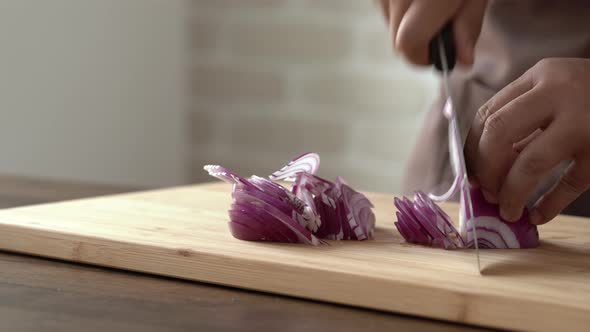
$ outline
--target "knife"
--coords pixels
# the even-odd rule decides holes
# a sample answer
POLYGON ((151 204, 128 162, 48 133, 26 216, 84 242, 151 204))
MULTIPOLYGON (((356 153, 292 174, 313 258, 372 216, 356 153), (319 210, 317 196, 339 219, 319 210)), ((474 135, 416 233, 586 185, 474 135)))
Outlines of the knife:
MULTIPOLYGON (((474 217, 473 206, 467 172, 461 134, 458 119, 458 115, 454 108, 453 95, 450 87, 449 78, 450 72, 454 69, 456 62, 456 49, 453 36, 453 31, 452 22, 448 22, 441 31, 429 44, 429 59, 436 69, 442 76, 443 85, 446 97, 450 107, 445 107, 445 115, 449 121, 449 141, 454 148, 458 150, 459 161, 451 157, 451 162, 454 163, 453 170, 459 174, 463 174, 463 178, 461 182, 461 192, 462 200, 466 206, 470 218, 474 217)), ((471 223, 477 263, 478 272, 481 274, 481 267, 478 242, 474 218, 471 223)), ((460 213, 465 209, 460 209, 460 213)))

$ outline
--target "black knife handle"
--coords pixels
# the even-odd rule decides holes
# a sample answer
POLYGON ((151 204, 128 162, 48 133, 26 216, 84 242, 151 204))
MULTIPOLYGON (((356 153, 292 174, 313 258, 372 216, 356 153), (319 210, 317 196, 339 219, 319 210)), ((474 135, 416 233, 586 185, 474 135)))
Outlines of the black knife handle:
POLYGON ((456 49, 454 40, 452 22, 450 21, 442 28, 441 32, 430 41, 429 46, 429 57, 430 63, 440 72, 444 71, 443 70, 441 61, 441 57, 439 52, 438 37, 441 36, 442 38, 446 54, 447 63, 449 72, 455 67, 456 61, 456 49))

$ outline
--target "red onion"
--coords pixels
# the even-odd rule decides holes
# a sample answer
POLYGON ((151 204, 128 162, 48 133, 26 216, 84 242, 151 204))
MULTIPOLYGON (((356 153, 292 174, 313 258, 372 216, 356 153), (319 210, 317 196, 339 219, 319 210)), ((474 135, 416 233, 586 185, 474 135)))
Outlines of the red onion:
POLYGON ((230 218, 229 227, 233 236, 239 239, 253 241, 300 242, 317 245, 319 241, 306 226, 312 228, 315 223, 319 222, 319 218, 310 209, 306 209, 306 205, 286 188, 269 180, 253 176, 249 179, 243 178, 221 166, 208 165, 203 168, 211 175, 234 185, 232 192, 233 202, 229 212, 230 218))
POLYGON ((372 205, 364 195, 352 189, 341 177, 337 177, 336 182, 331 182, 313 174, 318 170, 320 159, 316 153, 309 153, 296 158, 278 171, 273 173, 268 179, 255 176, 246 179, 220 166, 208 165, 203 168, 212 176, 234 185, 232 192, 233 202, 229 212, 230 219, 229 226, 231 234, 238 239, 253 241, 300 242, 316 245, 322 243, 320 239, 349 240, 365 240, 372 236, 375 223, 372 205), (293 182, 292 191, 271 180, 282 180, 293 182))
POLYGON ((341 177, 337 178, 335 183, 326 180, 314 175, 307 173, 300 173, 295 181, 294 187, 294 191, 297 196, 314 208, 320 216, 322 221, 321 226, 313 233, 320 238, 338 240, 364 240, 372 237, 375 222, 375 218, 372 209, 373 206, 367 198, 347 185, 341 177))
POLYGON ((421 192, 416 192, 413 203, 407 198, 394 198, 394 203, 398 210, 397 214, 398 220, 395 224, 401 234, 407 242, 448 249, 465 247, 464 241, 450 220, 449 216, 432 201, 428 196, 421 192))
POLYGON ((268 177, 272 180, 282 180, 292 182, 296 179, 297 174, 304 173, 315 174, 319 168, 320 163, 320 159, 318 154, 314 153, 306 153, 296 158, 291 161, 285 166, 268 177))
POLYGON ((461 233, 464 234, 468 247, 473 247, 473 238, 471 230, 475 221, 478 244, 479 248, 504 249, 533 248, 539 246, 539 236, 537 227, 529 222, 529 215, 526 209, 520 219, 515 222, 508 222, 501 218, 498 206, 487 202, 479 189, 471 189, 471 195, 473 203, 474 218, 472 218, 466 209, 460 215, 460 223, 461 233))

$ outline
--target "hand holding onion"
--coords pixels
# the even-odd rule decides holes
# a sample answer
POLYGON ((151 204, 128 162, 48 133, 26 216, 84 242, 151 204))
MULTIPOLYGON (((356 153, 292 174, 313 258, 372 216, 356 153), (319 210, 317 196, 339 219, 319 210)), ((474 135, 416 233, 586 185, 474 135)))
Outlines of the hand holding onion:
POLYGON ((534 225, 548 222, 590 187, 590 99, 588 95, 590 88, 590 59, 555 58, 542 60, 511 84, 505 87, 480 108, 466 141, 465 152, 469 169, 489 202, 499 202, 502 217, 512 222, 520 218, 527 200, 544 177, 563 161, 571 162, 559 181, 533 206, 529 217, 534 225))

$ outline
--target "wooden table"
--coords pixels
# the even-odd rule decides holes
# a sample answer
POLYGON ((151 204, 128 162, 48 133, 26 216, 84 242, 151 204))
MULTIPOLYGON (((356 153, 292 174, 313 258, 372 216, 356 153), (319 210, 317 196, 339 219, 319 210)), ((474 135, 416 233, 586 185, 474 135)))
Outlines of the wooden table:
MULTIPOLYGON (((0 329, 14 331, 257 331, 267 330, 296 331, 389 331, 484 331, 485 329, 457 325, 405 316, 339 306, 177 280, 127 272, 87 266, 0 252, 0 329)), ((131 191, 136 188, 103 186, 11 177, 0 177, 0 208, 10 207, 131 191)))

